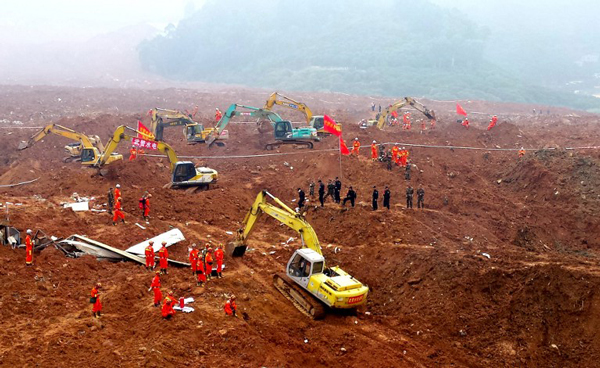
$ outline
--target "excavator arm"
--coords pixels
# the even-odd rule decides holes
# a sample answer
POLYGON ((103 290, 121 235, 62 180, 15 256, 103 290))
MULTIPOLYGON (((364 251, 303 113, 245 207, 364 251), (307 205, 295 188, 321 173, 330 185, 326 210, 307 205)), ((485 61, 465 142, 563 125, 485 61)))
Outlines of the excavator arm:
POLYGON ((165 126, 178 126, 197 125, 198 123, 194 122, 189 116, 182 113, 176 110, 172 110, 159 108, 155 108, 150 111, 151 115, 151 122, 150 131, 154 137, 155 140, 159 141, 163 141, 163 131, 165 126))
POLYGON ((388 115, 392 113, 393 111, 397 111, 406 106, 409 105, 422 113, 431 120, 436 120, 435 113, 433 110, 430 110, 422 104, 410 97, 406 97, 401 100, 386 108, 385 112, 380 115, 377 121, 377 126, 379 129, 383 129, 387 120, 388 115))
POLYGON ((84 134, 79 133, 73 130, 63 126, 56 124, 49 124, 34 134, 28 141, 24 141, 19 144, 18 149, 21 150, 31 147, 32 145, 41 140, 50 134, 54 134, 68 138, 77 141, 81 142, 84 148, 89 148, 94 147, 94 144, 91 142, 89 137, 84 134))
POLYGON ((275 105, 279 105, 302 112, 305 116, 306 122, 309 123, 313 115, 309 107, 305 104, 301 102, 296 101, 286 96, 284 96, 274 91, 264 105, 263 109, 267 110, 271 110, 275 105))
POLYGON ((316 233, 310 224, 304 218, 301 214, 297 213, 281 201, 263 189, 258 195, 252 206, 246 215, 242 223, 242 227, 238 230, 236 241, 227 247, 235 247, 232 249, 228 249, 228 253, 238 256, 243 255, 247 247, 246 242, 248 238, 254 229, 257 221, 263 214, 266 214, 299 233, 303 243, 303 247, 310 249, 322 256, 322 250, 316 233), (268 202, 269 197, 275 203, 273 204, 268 202))
POLYGON ((206 138, 206 142, 210 145, 214 143, 232 119, 236 116, 247 116, 260 119, 267 119, 272 123, 274 123, 283 120, 278 114, 267 109, 263 109, 239 104, 231 104, 223 115, 215 127, 206 138), (250 111, 238 111, 239 107, 240 108, 250 111))
MULTIPOLYGON (((143 134, 135 129, 125 126, 119 126, 115 131, 106 146, 105 150, 101 155, 95 166, 102 167, 107 161, 122 140, 130 140, 138 136, 138 134, 143 134)), ((164 142, 159 141, 155 143, 158 150, 166 155, 169 159, 171 172, 173 172, 176 164, 179 160, 175 152, 171 146, 164 142)))

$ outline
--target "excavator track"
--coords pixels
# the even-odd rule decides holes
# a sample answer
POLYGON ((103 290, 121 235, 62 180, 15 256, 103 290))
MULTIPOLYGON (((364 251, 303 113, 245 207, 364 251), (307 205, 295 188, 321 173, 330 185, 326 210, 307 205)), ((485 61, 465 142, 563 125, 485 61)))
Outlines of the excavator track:
POLYGON ((283 273, 273 275, 273 281, 274 285, 297 309, 310 318, 317 320, 325 317, 325 307, 317 300, 314 297, 292 281, 283 273))
POLYGON ((265 150, 271 150, 279 148, 281 145, 288 144, 293 144, 295 145, 304 147, 308 149, 313 149, 314 146, 312 142, 308 141, 292 140, 286 140, 284 141, 279 141, 271 143, 266 144, 265 146, 265 150))

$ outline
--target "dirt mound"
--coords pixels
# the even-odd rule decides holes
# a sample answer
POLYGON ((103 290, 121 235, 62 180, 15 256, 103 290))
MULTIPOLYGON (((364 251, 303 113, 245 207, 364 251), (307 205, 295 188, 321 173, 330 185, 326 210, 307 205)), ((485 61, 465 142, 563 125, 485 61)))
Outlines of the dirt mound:
MULTIPOLYGON (((341 178, 344 196, 350 184, 358 193, 357 206, 342 208, 328 199, 323 209, 309 196, 307 218, 317 232, 328 264, 340 266, 371 288, 366 310, 353 313, 331 312, 323 322, 308 321, 271 286, 272 274, 283 271, 291 253, 302 245, 298 234, 266 216, 260 219, 244 259, 226 259, 225 278, 210 282, 206 288, 196 287, 189 269, 171 269, 163 279, 163 292, 172 289, 177 296, 194 296, 196 312, 176 315, 170 323, 162 320, 147 291, 152 274, 137 264, 98 262, 92 258, 68 259, 53 247, 35 254, 35 267, 25 267, 23 250, 0 247, 0 257, 6 265, 0 272, 0 304, 0 318, 6 322, 0 338, 15 343, 0 345, 0 362, 14 366, 88 363, 93 354, 97 364, 192 366, 296 366, 373 365, 373 357, 387 366, 594 366, 600 352, 597 334, 599 272, 596 234, 600 231, 599 155, 593 151, 563 149, 592 144, 598 139, 597 116, 571 116, 559 109, 551 116, 529 117, 530 106, 475 102, 464 105, 465 109, 502 116, 497 127, 487 132, 487 116, 478 114, 469 130, 456 123, 452 103, 427 102, 441 117, 435 130, 422 131, 415 123, 411 132, 393 127, 360 129, 357 122, 370 115, 370 99, 338 94, 298 94, 316 113, 328 113, 343 123, 343 137, 348 145, 357 136, 362 144, 360 157, 340 157, 336 137, 325 138, 311 151, 283 145, 278 151, 266 152, 261 147, 271 137, 260 134, 254 121, 228 125, 231 138, 223 148, 186 144, 180 127, 165 130, 165 139, 182 159, 217 169, 221 177, 214 189, 192 193, 162 188, 171 178, 167 159, 147 156, 127 161, 128 142, 117 147, 126 160, 109 165, 104 176, 77 163, 63 163, 65 139, 53 135, 23 151, 16 151, 17 141, 29 138, 31 130, 6 130, 0 150, 0 185, 41 178, 30 185, 0 189, 0 202, 9 202, 10 222, 20 229, 37 228, 61 238, 78 233, 122 249, 175 227, 182 230, 187 240, 169 248, 172 258, 186 260, 190 243, 224 243, 231 239, 260 189, 266 190, 295 208, 298 186, 308 192, 308 182, 341 178), (113 226, 111 217, 105 212, 76 213, 61 206, 74 193, 93 198, 95 209, 106 209, 106 190, 119 182, 122 188, 126 223, 113 226), (405 180, 405 170, 395 166, 392 171, 369 157, 371 141, 432 146, 410 148, 411 180, 405 180), (99 321, 90 319, 89 292, 96 281, 101 281, 105 316, 99 321), (425 210, 405 209, 406 185, 425 187, 425 210), (392 210, 370 210, 373 185, 382 193, 386 185, 392 191, 392 210), (237 294, 241 318, 226 318, 221 308, 230 293, 237 294), (145 190, 152 194, 150 222, 143 221, 137 202, 145 190), (516 151, 493 151, 497 148, 543 147, 552 145, 562 149, 530 151, 520 160, 516 151), (443 146, 476 147, 480 150, 448 149, 443 146)), ((138 118, 148 125, 147 109, 158 107, 186 109, 200 104, 199 120, 209 125, 215 108, 238 102, 261 107, 269 93, 253 90, 119 90, 10 87, 0 101, 0 120, 12 111, 29 125, 46 123, 49 116, 59 124, 107 139, 118 125, 134 126, 138 118)), ((300 120, 296 113, 285 111, 284 117, 300 120)))

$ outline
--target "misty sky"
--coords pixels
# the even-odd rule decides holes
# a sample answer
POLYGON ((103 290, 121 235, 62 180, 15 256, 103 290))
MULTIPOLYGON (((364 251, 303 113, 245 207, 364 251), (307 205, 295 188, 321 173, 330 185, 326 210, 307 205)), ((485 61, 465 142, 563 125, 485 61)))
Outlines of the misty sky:
POLYGON ((186 6, 199 6, 205 1, 201 0, 50 0, 3 0, 0 9, 0 40, 16 42, 36 43, 52 40, 84 40, 98 34, 114 31, 125 26, 147 22, 161 29, 170 23, 177 23, 185 14, 186 6))

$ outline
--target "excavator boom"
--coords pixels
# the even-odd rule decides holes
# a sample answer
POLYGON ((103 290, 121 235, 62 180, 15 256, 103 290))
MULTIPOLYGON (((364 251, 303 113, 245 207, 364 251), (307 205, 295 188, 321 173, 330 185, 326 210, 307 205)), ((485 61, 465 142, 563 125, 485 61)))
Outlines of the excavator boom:
POLYGON ((271 110, 275 105, 279 105, 302 112, 304 114, 306 122, 309 123, 313 115, 313 114, 309 107, 305 104, 292 99, 286 96, 282 95, 277 92, 275 92, 270 95, 263 108, 263 109, 267 110, 271 110))
POLYGON ((377 122, 377 126, 379 129, 383 129, 387 121, 388 116, 395 111, 397 111, 406 106, 409 105, 424 114, 428 119, 436 121, 435 111, 430 110, 422 104, 411 97, 406 97, 401 100, 386 108, 385 112, 379 115, 377 122))
POLYGON ((31 147, 32 145, 41 140, 50 134, 54 134, 68 138, 76 141, 80 141, 84 147, 90 147, 94 146, 87 135, 79 133, 69 128, 53 123, 46 126, 37 132, 27 141, 23 141, 19 144, 18 149, 21 150, 31 147))

